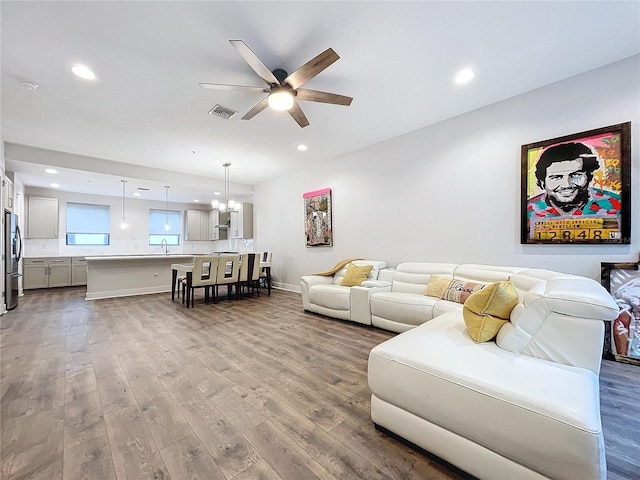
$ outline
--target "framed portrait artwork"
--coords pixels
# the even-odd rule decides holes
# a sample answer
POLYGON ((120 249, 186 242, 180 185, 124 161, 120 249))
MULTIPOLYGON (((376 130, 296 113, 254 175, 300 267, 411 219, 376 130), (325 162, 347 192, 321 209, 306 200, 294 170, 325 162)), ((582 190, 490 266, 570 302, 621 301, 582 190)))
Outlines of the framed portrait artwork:
POLYGON ((628 122, 521 146, 521 244, 630 244, 631 218, 630 206, 631 170, 630 121, 628 122))
POLYGON ((604 287, 609 291, 616 301, 619 307, 619 317, 612 322, 605 322, 607 328, 605 334, 604 358, 613 358, 618 361, 640 365, 640 274, 639 263, 603 263, 601 265, 601 281, 604 287))
POLYGON ((332 229, 331 188, 327 188, 319 190, 303 193, 305 218, 304 219, 304 226, 306 247, 332 246, 332 229))

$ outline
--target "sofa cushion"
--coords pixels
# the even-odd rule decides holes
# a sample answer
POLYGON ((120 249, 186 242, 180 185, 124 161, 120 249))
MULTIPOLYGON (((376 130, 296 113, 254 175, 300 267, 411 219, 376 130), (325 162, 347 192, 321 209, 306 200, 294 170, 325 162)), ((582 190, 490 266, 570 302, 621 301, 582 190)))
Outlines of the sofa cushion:
POLYGON ((357 286, 367 279, 373 267, 372 265, 364 265, 358 266, 351 263, 347 266, 347 270, 345 275, 342 280, 341 285, 344 286, 357 286))
POLYGON ((434 275, 432 275, 427 284, 425 295, 426 295, 442 299, 451 281, 450 278, 434 275))
POLYGON ((393 292, 380 292, 373 295, 370 301, 370 305, 372 317, 379 317, 385 319, 392 319, 395 323, 407 324, 412 326, 419 325, 433 318, 433 308, 438 299, 420 294, 393 292))
POLYGON ((467 282, 453 278, 448 285, 445 291, 440 298, 446 300, 464 304, 467 299, 472 294, 482 289, 485 285, 481 283, 467 282))
POLYGON ((315 285, 309 292, 309 300, 311 304, 320 305, 326 309, 350 311, 350 287, 331 284, 323 284, 321 285, 315 285))
POLYGON ((511 312, 518 302, 518 292, 510 281, 503 281, 491 284, 469 296, 463 307, 463 318, 468 331, 472 339, 476 342, 485 342, 491 340, 496 336, 500 329, 509 319, 511 312))

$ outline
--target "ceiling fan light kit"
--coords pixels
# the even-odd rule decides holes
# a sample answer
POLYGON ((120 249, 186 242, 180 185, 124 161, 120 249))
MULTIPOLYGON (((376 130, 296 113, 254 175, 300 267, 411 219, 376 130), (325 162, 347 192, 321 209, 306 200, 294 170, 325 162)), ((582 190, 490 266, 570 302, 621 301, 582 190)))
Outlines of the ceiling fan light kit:
POLYGON ((340 58, 333 49, 329 48, 306 63, 291 74, 281 69, 270 71, 251 49, 241 40, 228 40, 249 65, 269 87, 263 87, 236 85, 203 83, 199 84, 202 88, 250 91, 268 93, 268 96, 264 98, 242 117, 243 120, 249 120, 268 107, 276 110, 287 111, 300 127, 308 126, 309 122, 297 101, 302 100, 346 106, 351 105, 352 97, 314 90, 300 88, 304 84, 324 70, 340 58))
POLYGON ((292 93, 286 89, 281 88, 271 92, 268 97, 268 103, 270 108, 277 111, 287 111, 292 108, 294 102, 294 98, 292 93))

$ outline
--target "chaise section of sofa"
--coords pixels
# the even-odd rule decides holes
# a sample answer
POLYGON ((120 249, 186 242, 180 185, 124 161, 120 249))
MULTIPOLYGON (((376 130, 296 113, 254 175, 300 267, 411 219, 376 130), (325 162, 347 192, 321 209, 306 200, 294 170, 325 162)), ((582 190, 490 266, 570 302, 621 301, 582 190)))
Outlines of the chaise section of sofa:
MULTIPOLYGON (((604 443, 600 418, 598 377, 604 334, 604 320, 614 320, 619 313, 615 301, 600 284, 591 279, 546 270, 475 266, 456 266, 452 276, 471 281, 509 279, 517 291, 518 303, 511 312, 510 319, 499 331, 496 341, 476 343, 467 330, 462 309, 439 313, 371 350, 367 376, 372 393, 371 414, 375 424, 408 440, 479 478, 530 479, 606 479, 604 443)), ((372 313, 377 298, 376 294, 371 297, 372 313)))

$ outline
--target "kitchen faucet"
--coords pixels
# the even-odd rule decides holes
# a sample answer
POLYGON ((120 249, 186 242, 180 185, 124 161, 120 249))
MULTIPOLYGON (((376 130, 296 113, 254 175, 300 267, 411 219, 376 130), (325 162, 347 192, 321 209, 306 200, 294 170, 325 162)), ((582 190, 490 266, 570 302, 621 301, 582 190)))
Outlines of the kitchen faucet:
POLYGON ((166 238, 163 238, 161 242, 161 246, 163 246, 165 251, 165 254, 168 254, 168 243, 166 238))

